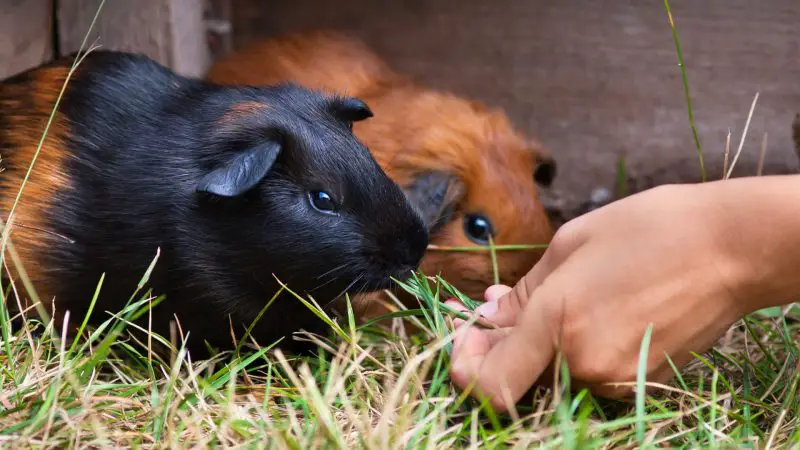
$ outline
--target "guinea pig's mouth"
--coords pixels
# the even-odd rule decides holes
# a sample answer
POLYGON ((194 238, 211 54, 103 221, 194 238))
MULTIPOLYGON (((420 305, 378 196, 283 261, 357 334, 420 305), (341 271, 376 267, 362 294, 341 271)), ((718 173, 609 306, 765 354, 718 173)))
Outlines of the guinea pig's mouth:
POLYGON ((373 292, 387 289, 392 290, 399 287, 394 280, 404 281, 410 278, 415 267, 408 266, 403 268, 386 272, 384 276, 365 279, 359 288, 360 292, 373 292))

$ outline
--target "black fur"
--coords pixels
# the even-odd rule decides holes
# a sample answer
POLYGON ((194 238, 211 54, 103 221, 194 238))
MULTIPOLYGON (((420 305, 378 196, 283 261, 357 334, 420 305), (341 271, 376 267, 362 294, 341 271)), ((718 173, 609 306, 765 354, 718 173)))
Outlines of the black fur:
MULTIPOLYGON (((404 278, 418 265, 429 242, 424 225, 403 194, 350 131, 351 122, 371 116, 366 105, 355 99, 333 99, 289 83, 271 87, 224 87, 179 76, 144 56, 97 50, 88 56, 72 79, 59 109, 71 122, 67 153, 72 154, 67 169, 72 184, 60 191, 52 209, 44 212, 52 230, 76 241, 55 246, 42 263, 48 274, 58 279, 57 308, 71 310, 72 321, 81 321, 102 272, 107 273, 92 322, 108 320, 107 310, 117 312, 129 298, 159 247, 161 256, 150 280, 155 295, 165 294, 167 299, 154 310, 153 329, 168 338, 170 321, 177 313, 183 333, 190 331, 189 349, 202 355, 202 339, 221 349, 230 348, 229 314, 238 339, 278 288, 273 273, 299 295, 310 294, 323 306, 349 287, 350 292, 389 288, 391 276, 404 278), (310 205, 308 192, 323 189, 341 204, 337 215, 320 213, 310 205), (224 116, 231 107, 249 102, 264 103, 266 109, 232 120, 224 116)), ((291 351, 306 348, 292 345, 290 333, 301 328, 319 333, 324 325, 299 300, 287 293, 274 302, 251 333, 263 347, 286 335, 282 348, 291 351)), ((21 114, 25 111, 1 111, 5 114, 21 114)), ((56 63, 70 65, 71 57, 56 63)))
POLYGON ((352 122, 361 121, 373 117, 373 113, 366 103, 357 98, 349 97, 345 98, 338 98, 331 102, 331 110, 334 115, 344 120, 352 122))

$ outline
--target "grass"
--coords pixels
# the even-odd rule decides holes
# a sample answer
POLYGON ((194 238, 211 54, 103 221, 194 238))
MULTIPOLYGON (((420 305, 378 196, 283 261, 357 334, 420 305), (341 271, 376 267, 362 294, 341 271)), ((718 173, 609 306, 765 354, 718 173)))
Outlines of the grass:
POLYGON ((686 73, 684 60, 679 38, 668 0, 664 0, 665 9, 675 45, 684 88, 684 93, 687 103, 688 117, 697 152, 702 181, 706 181, 707 177, 702 150, 695 124, 691 99, 688 83, 688 78, 686 73))
MULTIPOLYGON (((759 311, 736 323, 715 347, 676 373, 670 385, 650 384, 639 370, 637 397, 631 402, 615 402, 594 398, 587 390, 571 390, 568 367, 561 363, 553 386, 541 386, 511 415, 500 415, 450 385, 448 371, 451 337, 446 323, 456 314, 440 301, 445 297, 460 297, 471 309, 479 304, 464 296, 442 278, 417 275, 399 286, 419 299, 419 308, 389 314, 394 322, 414 319, 421 334, 408 337, 391 334, 373 322, 357 324, 351 309, 342 320, 334 321, 312 301, 299 299, 330 325, 329 336, 305 336, 319 344, 317 357, 289 357, 271 348, 252 349, 244 347, 209 360, 195 361, 180 347, 167 357, 150 352, 154 340, 170 346, 171 338, 149 334, 146 342, 136 341, 125 333, 131 321, 162 300, 143 290, 158 254, 125 308, 95 328, 83 322, 86 338, 67 345, 50 322, 28 319, 21 330, 13 330, 5 301, 12 286, 3 286, 0 313, 0 445, 4 447, 183 448, 496 448, 540 446, 544 448, 783 448, 800 439, 798 423, 800 367, 800 309, 793 305, 759 311)), ((665 0, 679 55, 691 127, 694 123, 683 61, 669 6, 665 0)), ((3 230, 3 244, 16 268, 22 267, 7 236, 13 220, 3 230)), ((619 160, 617 194, 626 195, 624 160, 619 160)), ((491 246, 488 250, 496 270, 496 251, 519 251, 523 246, 491 246)), ((640 361, 647 359, 649 331, 641 343, 640 361)), ((476 248, 438 248, 431 251, 472 251, 476 248)), ((23 275, 23 288, 31 294, 33 288, 23 275)), ((702 154, 696 132, 694 137, 702 164, 702 154)), ((729 176, 727 151, 724 177, 729 176)))
MULTIPOLYGON (((146 342, 136 342, 123 332, 127 321, 139 314, 146 314, 152 299, 145 291, 122 312, 108 320, 73 347, 66 347, 57 332, 32 319, 23 330, 12 332, 7 310, 0 311, 0 329, 4 337, 0 357, 0 439, 20 446, 62 447, 188 448, 207 447, 288 448, 497 448, 538 445, 548 448, 674 447, 763 448, 769 442, 775 449, 798 437, 798 353, 798 308, 772 309, 754 314, 733 327, 716 348, 679 372, 671 385, 648 384, 654 392, 642 390, 632 403, 604 401, 586 391, 570 392, 567 368, 563 367, 558 385, 540 387, 528 402, 518 407, 518 418, 500 416, 450 385, 447 372, 450 338, 446 323, 450 315, 441 308, 441 297, 461 295, 442 279, 417 276, 400 285, 420 299, 420 308, 403 312, 419 316, 423 334, 410 339, 391 336, 373 324, 356 325, 351 315, 328 336, 305 336, 316 341, 320 349, 318 357, 287 357, 279 351, 246 349, 209 360, 193 361, 179 347, 171 359, 149 353, 146 342)), ((646 358, 647 338, 642 343, 642 359, 646 358)), ((168 338, 151 336, 168 344, 168 338)))

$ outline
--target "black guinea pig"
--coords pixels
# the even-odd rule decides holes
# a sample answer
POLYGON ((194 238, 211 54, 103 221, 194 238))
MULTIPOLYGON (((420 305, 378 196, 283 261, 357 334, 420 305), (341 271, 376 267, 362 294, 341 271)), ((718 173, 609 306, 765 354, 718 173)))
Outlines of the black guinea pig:
MULTIPOLYGON (((49 314, 54 306, 57 331, 62 329, 65 311, 69 310, 69 328, 82 322, 102 274, 106 275, 89 323, 105 322, 128 302, 159 248, 160 255, 148 285, 154 296, 166 296, 152 311, 152 330, 169 339, 174 318, 193 355, 206 354, 204 341, 218 349, 232 349, 231 324, 237 340, 279 289, 278 279, 299 295, 309 294, 321 305, 329 304, 345 292, 367 292, 391 287, 391 277, 405 278, 419 265, 429 239, 419 214, 352 133, 352 123, 373 116, 367 105, 355 97, 328 96, 289 83, 267 87, 225 86, 182 77, 142 55, 110 51, 93 51, 78 65, 69 82, 14 214, 11 240, 38 295, 49 314)), ((6 221, 74 59, 72 55, 9 78, 0 84, 0 204, 6 221)), ((295 297, 285 292, 271 304, 250 334, 264 347, 283 337, 281 348, 291 352, 309 348, 292 341, 291 333, 301 329, 321 333, 326 325, 295 297)), ((148 328, 148 313, 135 323, 148 328)))

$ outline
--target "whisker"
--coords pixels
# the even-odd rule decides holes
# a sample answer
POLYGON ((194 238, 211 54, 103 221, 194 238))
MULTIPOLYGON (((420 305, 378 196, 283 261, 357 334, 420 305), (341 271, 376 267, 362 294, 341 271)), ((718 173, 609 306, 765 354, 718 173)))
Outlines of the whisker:
POLYGON ((354 279, 336 298, 340 297, 346 293, 355 285, 360 281, 363 279, 363 275, 360 275, 354 279))
POLYGON ((347 265, 346 263, 335 267, 332 269, 316 277, 318 279, 320 279, 334 272, 342 269, 346 267, 347 265))
POLYGON ((343 269, 347 267, 347 264, 342 264, 316 277, 316 278, 322 281, 322 283, 311 290, 315 291, 331 283, 336 280, 335 272, 343 269), (326 276, 330 276, 327 281, 321 279, 326 276))
POLYGON ((331 276, 328 280, 323 282, 311 290, 315 291, 337 280, 335 276, 331 276))
POLYGON ((357 277, 342 291, 337 295, 335 296, 324 305, 325 308, 338 299, 363 278, 363 274, 357 277))

